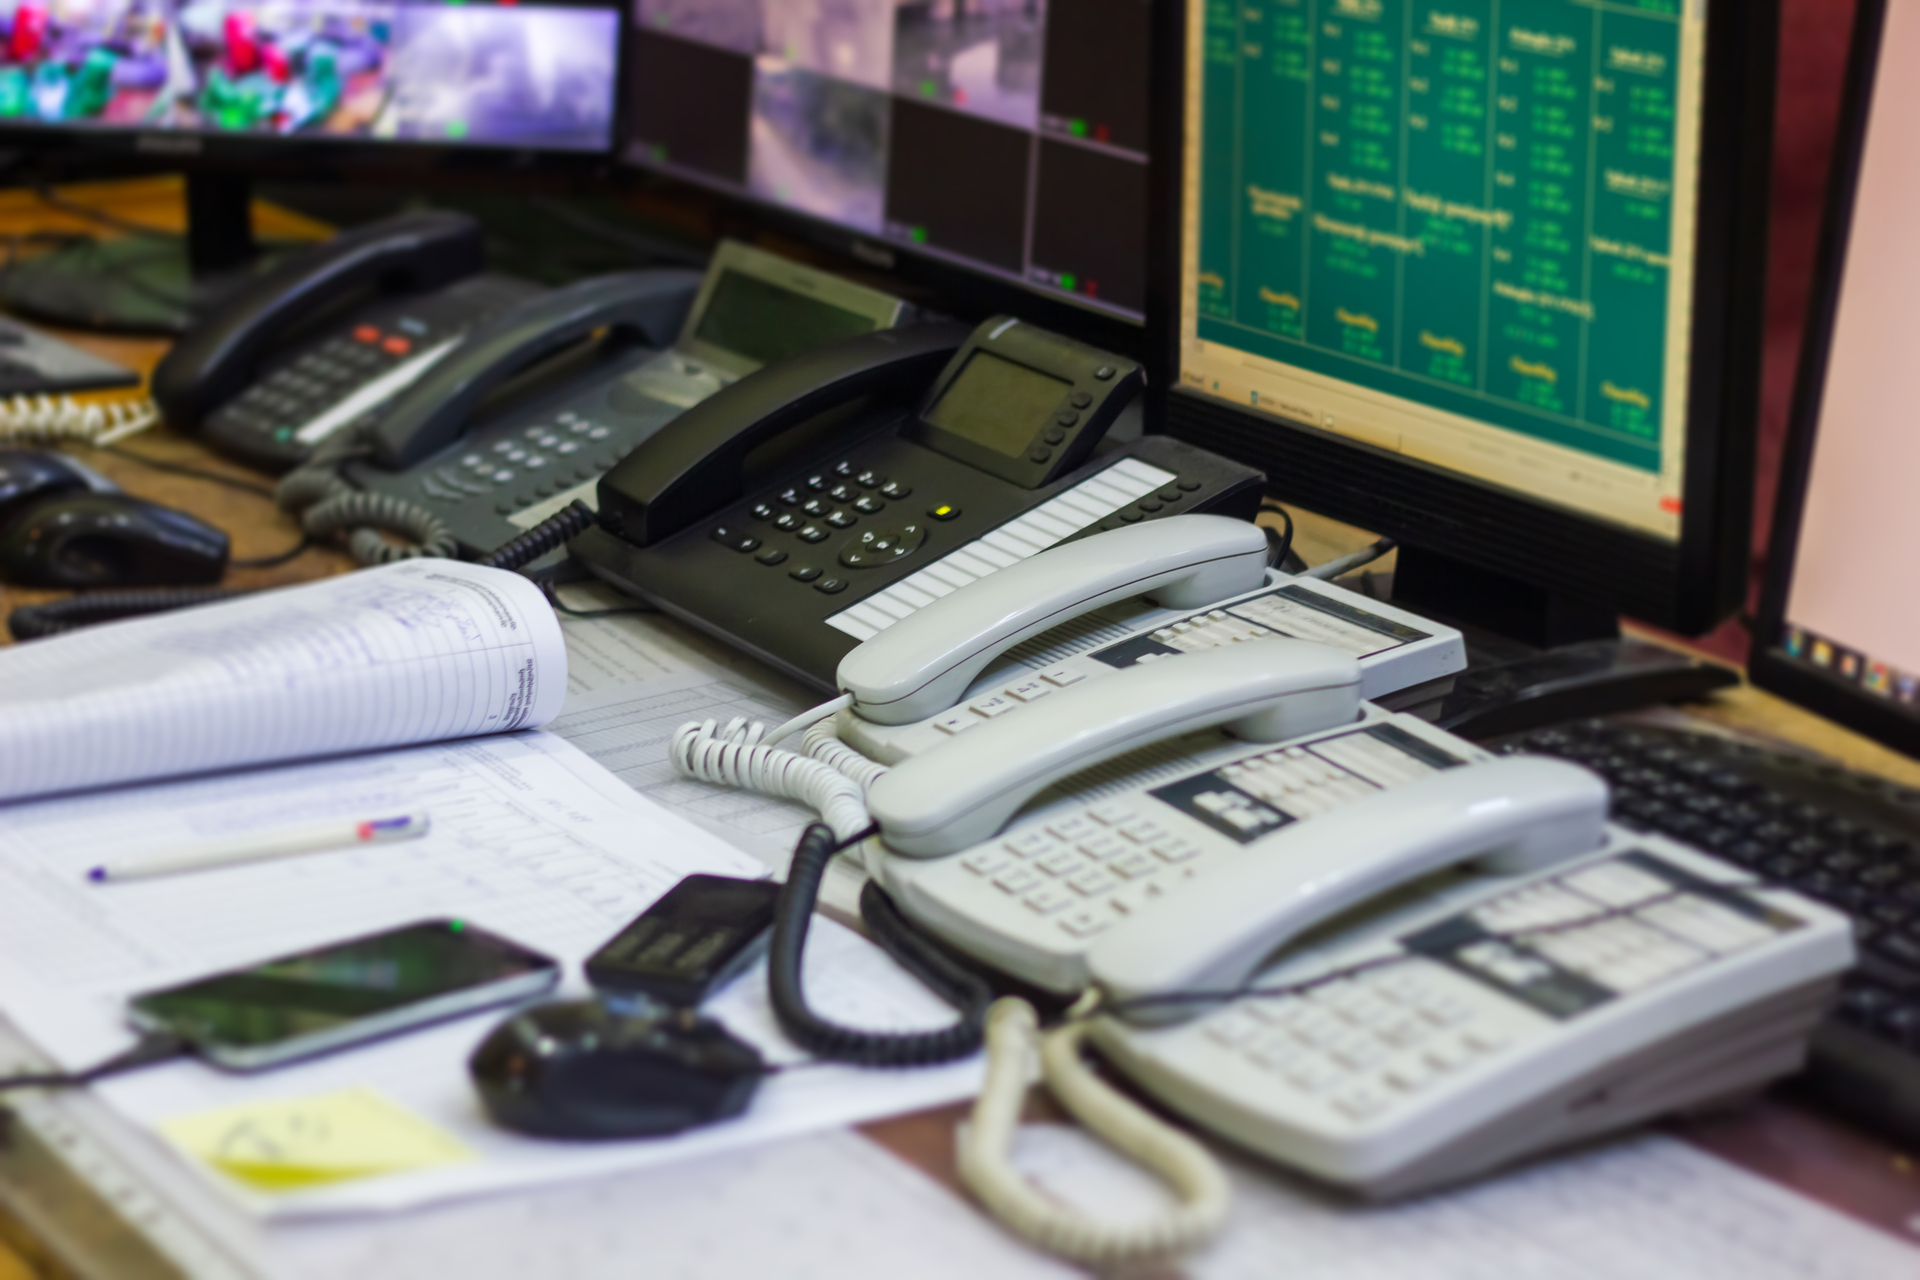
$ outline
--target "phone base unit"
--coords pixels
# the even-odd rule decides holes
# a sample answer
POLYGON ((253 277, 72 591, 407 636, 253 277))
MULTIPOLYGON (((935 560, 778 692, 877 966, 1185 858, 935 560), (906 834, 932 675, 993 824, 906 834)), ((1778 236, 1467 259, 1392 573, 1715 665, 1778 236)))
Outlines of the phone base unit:
POLYGON ((1753 888, 1742 872, 1675 843, 1603 825, 1605 789, 1578 790, 1529 818, 1534 834, 1503 846, 1499 807, 1527 808, 1525 785, 1506 798, 1483 784, 1503 762, 1424 721, 1368 706, 1358 722, 1262 747, 1206 730, 1119 757, 1056 784, 996 837, 948 858, 872 854, 868 868, 909 917, 988 965, 1065 996, 1096 985, 1120 1003, 1097 1023, 1092 1042, 1127 1076, 1176 1111, 1258 1153, 1371 1197, 1412 1193, 1656 1115, 1736 1097, 1796 1069, 1853 953, 1845 919, 1789 892, 1753 888), (1152 995, 1241 989, 1248 981, 1287 992, 1215 1002, 1127 1004, 1152 995), (1449 822, 1424 820, 1451 791, 1459 793, 1449 822))
POLYGON ((1148 436, 1098 456, 1049 485, 1027 490, 899 437, 897 422, 796 475, 787 476, 655 547, 634 547, 596 529, 573 544, 595 574, 820 689, 832 691, 838 663, 850 650, 938 597, 1056 544, 1126 523, 1186 512, 1210 511, 1251 518, 1263 483, 1261 474, 1169 437, 1148 436))
POLYGON ((542 387, 523 388, 509 407, 489 406, 489 417, 458 440, 398 472, 364 460, 347 464, 346 475, 356 487, 419 504, 445 522, 468 554, 489 552, 578 500, 598 508, 598 477, 673 419, 766 362, 840 337, 893 326, 907 311, 897 298, 733 241, 721 242, 670 348, 635 347, 609 352, 582 375, 574 370, 542 387))
POLYGON ((209 446, 248 465, 277 474, 303 463, 316 447, 338 433, 356 431, 454 349, 464 334, 499 317, 512 307, 544 292, 539 285, 500 274, 470 276, 435 292, 380 300, 361 308, 336 329, 292 349, 270 362, 252 386, 208 416, 203 429, 209 446))
POLYGON ((1797 895, 1728 886, 1751 882, 1734 868, 1660 837, 1615 830, 1607 849, 1564 869, 1514 880, 1482 875, 1453 877, 1417 900, 1381 904, 1334 924, 1309 950, 1259 977, 1261 984, 1291 984, 1359 963, 1375 966, 1295 995, 1239 1000, 1175 1027, 1141 1027, 1113 1017, 1100 1020, 1091 1039, 1123 1073, 1181 1114, 1259 1154, 1372 1198, 1397 1197, 1466 1179, 1537 1154, 1667 1114, 1739 1102, 1798 1069, 1854 955, 1846 919, 1797 895))
POLYGON ((1358 658, 1362 674, 1361 696, 1369 700, 1446 686, 1466 665, 1465 641, 1458 631, 1336 585, 1268 569, 1260 589, 1230 596, 1200 608, 1167 608, 1139 596, 1077 618, 1010 649, 969 686, 961 702, 938 715, 907 725, 877 724, 847 709, 835 719, 836 736, 868 757, 887 765, 918 754, 1019 707, 1084 681, 1166 658, 1278 636, 1306 639, 1348 652, 1358 658))

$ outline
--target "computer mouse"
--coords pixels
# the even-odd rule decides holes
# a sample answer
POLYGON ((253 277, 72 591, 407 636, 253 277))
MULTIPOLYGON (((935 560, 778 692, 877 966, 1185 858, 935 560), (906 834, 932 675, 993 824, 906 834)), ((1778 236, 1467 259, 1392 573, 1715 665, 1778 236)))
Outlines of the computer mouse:
POLYGON ((767 1070, 760 1053, 716 1022, 689 1010, 603 999, 553 1002, 517 1012, 499 1024, 472 1053, 468 1067, 487 1112, 501 1126, 534 1135, 568 1138, 620 1138, 668 1134, 729 1118, 743 1111, 767 1070))
POLYGON ((45 451, 15 450, 0 450, 0 526, 32 502, 63 493, 84 491, 99 488, 98 476, 59 454, 45 451))
POLYGON ((230 549, 226 534, 186 514, 124 494, 87 492, 57 496, 30 504, 0 528, 0 579, 20 585, 63 588, 214 583, 224 574, 230 549))

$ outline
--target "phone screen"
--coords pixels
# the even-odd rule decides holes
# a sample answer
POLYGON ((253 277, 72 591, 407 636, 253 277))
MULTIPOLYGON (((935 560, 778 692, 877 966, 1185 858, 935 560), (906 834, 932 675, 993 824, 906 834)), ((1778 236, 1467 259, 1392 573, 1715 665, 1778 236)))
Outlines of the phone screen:
POLYGON ((323 1052, 543 991, 556 982, 560 967, 551 959, 457 919, 424 922, 268 961, 248 969, 218 975, 135 997, 130 1003, 130 1019, 141 1028, 169 1030, 181 1036, 201 1055, 222 1065, 245 1069, 323 1052))
POLYGON ((1009 457, 1023 455, 1073 384, 985 351, 975 351, 925 416, 930 423, 1009 457))

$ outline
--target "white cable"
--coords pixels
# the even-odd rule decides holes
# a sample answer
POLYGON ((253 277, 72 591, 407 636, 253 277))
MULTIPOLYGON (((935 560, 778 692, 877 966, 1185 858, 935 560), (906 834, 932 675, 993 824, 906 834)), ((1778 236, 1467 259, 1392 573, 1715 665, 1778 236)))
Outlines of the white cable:
POLYGON ((802 749, 805 754, 830 766, 859 785, 863 795, 882 776, 888 772, 888 768, 868 758, 836 737, 830 721, 820 720, 809 727, 802 740, 802 749))
POLYGON ((0 441, 22 444, 52 444, 74 442, 103 446, 116 442, 158 423, 161 414, 151 399, 82 404, 69 396, 13 396, 0 402, 0 441))
POLYGON ((736 719, 719 731, 714 720, 683 724, 670 740, 669 753, 675 769, 683 776, 798 801, 814 809, 841 840, 849 838, 871 825, 861 785, 825 762, 763 743, 765 726, 736 719))
POLYGON ((1048 1251, 1098 1267, 1177 1254, 1206 1243, 1224 1226, 1230 1203, 1230 1185, 1220 1163, 1204 1147, 1105 1085, 1085 1064, 1080 1049, 1091 1023, 1077 1018, 1040 1038, 1035 1010, 1022 999, 1002 997, 989 1010, 986 1026, 987 1076, 970 1121, 958 1138, 958 1170, 961 1180, 996 1218, 1027 1240, 1048 1251), (1009 1153, 1026 1093, 1036 1041, 1045 1082, 1065 1108, 1092 1132, 1170 1184, 1181 1204, 1153 1218, 1129 1225, 1092 1219, 1046 1199, 1011 1163, 1009 1153))
POLYGON ((844 694, 839 697, 805 711, 788 720, 766 735, 763 740, 769 745, 777 745, 794 733, 812 726, 843 709, 852 705, 854 699, 852 694, 844 694))
POLYGON ((1373 562, 1383 557, 1398 545, 1393 539, 1384 537, 1365 548, 1314 567, 1299 576, 1331 581, 1354 569, 1373 562))

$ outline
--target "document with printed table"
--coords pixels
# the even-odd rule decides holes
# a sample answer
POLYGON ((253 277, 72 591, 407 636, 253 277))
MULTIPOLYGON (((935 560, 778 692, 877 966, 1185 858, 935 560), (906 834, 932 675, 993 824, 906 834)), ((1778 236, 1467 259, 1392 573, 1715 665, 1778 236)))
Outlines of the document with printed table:
MULTIPOLYGON (((126 1049, 133 1040, 123 1020, 128 995, 307 947, 435 916, 459 917, 561 959, 575 976, 580 962, 686 873, 762 876, 762 863, 631 791, 568 743, 542 732, 524 732, 0 806, 0 1013, 65 1068, 80 1068, 126 1049), (427 810, 433 822, 426 837, 159 879, 91 884, 85 870, 107 857, 398 806, 427 810)), ((921 1072, 875 1073, 828 1065, 771 1076, 740 1119, 668 1139, 569 1144, 522 1137, 490 1125, 467 1078, 466 1056, 502 1013, 496 1010, 277 1070, 237 1076, 188 1058, 93 1085, 95 1095, 178 1151, 180 1160, 257 1215, 284 1216, 395 1209, 450 1197, 610 1173, 953 1102, 978 1088, 977 1062, 921 1072), (314 1120, 360 1126, 329 1147, 286 1159, 279 1184, 233 1176, 258 1153, 233 1156, 240 1133, 308 1132, 314 1120)), ((875 947, 832 921, 817 921, 806 961, 809 987, 826 1014, 877 1029, 941 1026, 954 1015, 875 947)), ((705 1009, 778 1064, 800 1057, 779 1034, 766 1003, 764 970, 749 970, 705 1009)), ((584 994, 576 976, 562 994, 584 994)))

